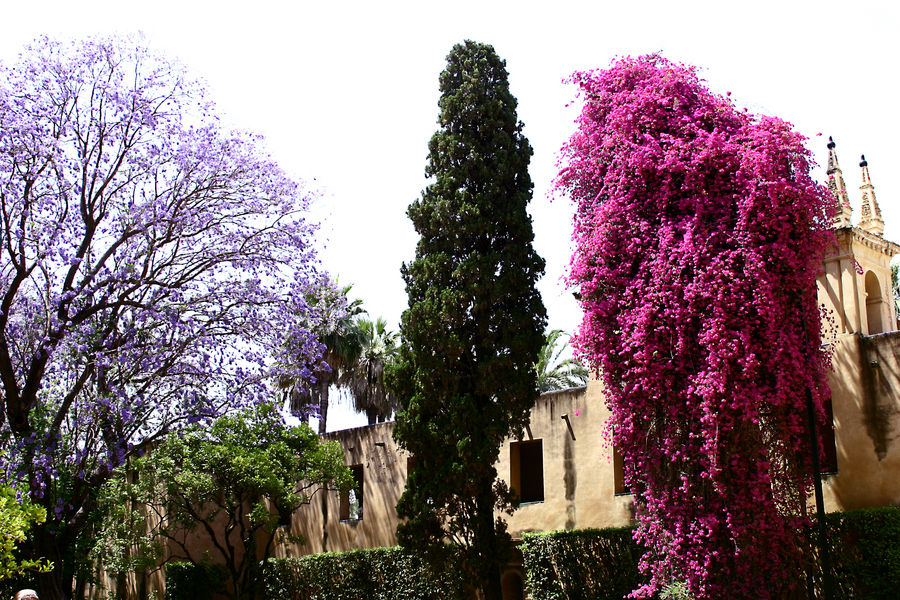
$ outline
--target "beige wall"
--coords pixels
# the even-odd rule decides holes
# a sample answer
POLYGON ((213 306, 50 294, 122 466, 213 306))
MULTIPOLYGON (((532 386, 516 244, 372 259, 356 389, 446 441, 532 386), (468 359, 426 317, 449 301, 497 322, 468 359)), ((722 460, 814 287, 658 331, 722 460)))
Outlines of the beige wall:
MULTIPOLYGON (((599 382, 591 381, 588 386, 541 396, 532 412, 529 430, 522 439, 542 440, 543 458, 544 500, 523 505, 508 521, 510 533, 517 539, 523 532, 625 525, 632 520, 632 495, 615 495, 615 474, 610 449, 604 442, 604 423, 608 417, 599 382), (568 427, 563 415, 567 415, 572 431, 568 427)), ((364 466, 363 519, 355 521, 340 521, 339 516, 339 495, 337 491, 323 492, 293 515, 291 533, 302 535, 306 540, 305 545, 283 545, 276 550, 276 556, 294 556, 311 553, 395 545, 398 520, 395 509, 405 483, 407 471, 407 455, 398 449, 392 438, 392 422, 327 434, 324 438, 338 441, 345 450, 345 464, 364 466)), ((497 468, 500 478, 510 482, 510 444, 517 440, 507 440, 501 449, 497 468)))
POLYGON ((824 488, 827 511, 836 511, 886 505, 900 506, 900 359, 900 330, 881 335, 866 338, 858 335, 843 335, 835 341, 832 357, 833 371, 829 379, 832 395, 838 464, 838 474, 826 477, 824 488))
POLYGON ((819 303, 825 308, 824 339, 830 341, 841 335, 852 333, 873 334, 897 329, 897 316, 892 297, 890 263, 892 257, 900 251, 900 246, 855 227, 835 230, 837 246, 823 262, 823 270, 817 281, 819 303), (866 280, 868 276, 877 279, 878 293, 867 293, 866 280), (872 317, 881 324, 880 331, 869 331, 870 313, 878 313, 872 317))
POLYGON ((340 494, 335 490, 319 492, 308 505, 302 507, 292 516, 291 533, 302 535, 307 542, 303 545, 283 545, 276 550, 275 556, 295 556, 310 553, 396 545, 395 529, 398 523, 395 507, 405 486, 407 463, 407 455, 399 450, 392 438, 393 422, 325 434, 324 439, 339 441, 345 452, 345 465, 363 465, 363 503, 362 520, 344 521, 339 520, 340 494))
MULTIPOLYGON (((615 476, 611 448, 605 441, 605 425, 609 412, 604 403, 600 381, 590 381, 587 387, 547 394, 540 397, 531 413, 529 432, 523 439, 542 440, 543 458, 544 501, 524 504, 508 519, 509 531, 515 539, 525 532, 627 525, 632 519, 632 495, 615 495, 615 476), (567 415, 571 430, 562 415, 567 415)), ((497 468, 499 476, 509 483, 511 474, 510 443, 516 440, 507 440, 501 449, 497 468)))
MULTIPOLYGON (((866 338, 857 333, 840 335, 833 344, 833 371, 830 375, 839 473, 825 477, 824 487, 827 511, 835 511, 882 505, 900 505, 900 331, 866 338)), ((524 440, 541 440, 543 455, 543 501, 523 504, 508 520, 509 532, 518 539, 524 532, 628 525, 633 519, 633 495, 616 494, 616 470, 610 448, 605 439, 605 423, 610 414, 603 401, 602 383, 591 380, 586 387, 546 394, 537 399, 524 440)), ((394 545, 397 516, 394 508, 406 481, 407 458, 392 441, 392 423, 387 423, 328 434, 326 438, 339 441, 345 450, 345 464, 364 466, 364 512, 360 521, 339 521, 339 496, 336 491, 324 492, 294 514, 291 531, 308 539, 305 545, 282 546, 275 554, 280 556, 394 545)), ((501 449, 497 466, 498 475, 509 483, 512 479, 511 445, 518 440, 507 440, 501 449)))

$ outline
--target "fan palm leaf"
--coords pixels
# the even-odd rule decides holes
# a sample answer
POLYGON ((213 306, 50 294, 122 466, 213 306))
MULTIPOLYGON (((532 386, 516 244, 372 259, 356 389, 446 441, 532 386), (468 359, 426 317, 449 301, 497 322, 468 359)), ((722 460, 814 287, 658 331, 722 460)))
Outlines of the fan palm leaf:
POLYGON ((571 358, 561 359, 568 346, 568 341, 559 344, 561 338, 568 335, 563 330, 555 329, 545 333, 545 343, 540 352, 535 367, 537 374, 537 385, 539 393, 543 394, 547 392, 585 385, 588 378, 588 370, 571 358))

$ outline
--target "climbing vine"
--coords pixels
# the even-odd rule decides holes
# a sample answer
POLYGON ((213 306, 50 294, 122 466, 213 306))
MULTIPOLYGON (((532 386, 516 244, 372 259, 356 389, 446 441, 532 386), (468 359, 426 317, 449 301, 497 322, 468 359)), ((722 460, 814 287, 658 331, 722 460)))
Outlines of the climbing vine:
POLYGON ((575 342, 579 355, 601 376, 612 412, 611 435, 624 460, 626 483, 635 493, 638 522, 635 539, 648 548, 641 567, 652 578, 637 594, 647 596, 674 582, 683 582, 695 598, 784 598, 803 578, 783 576, 802 566, 806 547, 802 533, 811 471, 805 422, 807 389, 821 420, 827 395, 826 358, 820 351, 820 318, 814 285, 822 254, 830 241, 828 191, 808 176, 812 160, 802 137, 780 118, 753 115, 708 90, 692 68, 653 55, 619 60, 608 69, 573 74, 584 103, 576 131, 563 149, 557 190, 576 201, 570 281, 580 294, 585 316, 575 342))

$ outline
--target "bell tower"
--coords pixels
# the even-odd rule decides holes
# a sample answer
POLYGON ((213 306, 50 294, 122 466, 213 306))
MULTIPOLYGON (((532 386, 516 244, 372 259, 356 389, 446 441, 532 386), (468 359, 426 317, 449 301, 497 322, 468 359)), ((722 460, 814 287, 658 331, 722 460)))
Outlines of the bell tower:
POLYGON ((823 260, 824 269, 817 280, 819 303, 825 306, 824 341, 845 334, 872 335, 897 330, 897 313, 893 299, 890 262, 892 257, 900 252, 900 246, 883 238, 884 225, 869 172, 868 163, 863 155, 860 165, 862 172, 860 219, 858 225, 851 224, 852 213, 847 190, 838 161, 834 141, 829 136, 828 151, 828 187, 833 195, 836 209, 833 224, 836 240, 835 248, 823 260))

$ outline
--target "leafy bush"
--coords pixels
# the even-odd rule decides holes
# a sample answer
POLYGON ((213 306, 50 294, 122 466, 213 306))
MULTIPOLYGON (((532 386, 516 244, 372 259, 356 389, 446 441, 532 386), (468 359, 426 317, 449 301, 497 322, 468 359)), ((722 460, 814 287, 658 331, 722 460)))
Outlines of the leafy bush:
POLYGON ((222 567, 207 563, 173 562, 166 564, 165 570, 166 582, 165 600, 211 600, 214 593, 224 589, 224 583, 227 575, 222 567))
POLYGON ((436 572, 421 560, 397 547, 317 554, 296 558, 268 559, 263 568, 263 597, 287 600, 344 600, 350 598, 365 598, 369 600, 455 600, 464 598, 464 581, 452 560, 440 572, 436 572))
MULTIPOLYGON (((900 586, 900 507, 880 507, 826 515, 826 526, 829 542, 835 599, 892 600, 898 597, 900 586)), ((821 572, 814 573, 818 597, 823 598, 821 572)))
MULTIPOLYGON (((636 566, 644 551, 632 538, 633 529, 628 527, 525 534, 522 548, 527 576, 526 586, 531 600, 619 600, 645 582, 636 566)), ((894 600, 900 587, 900 507, 883 507, 828 514, 826 520, 835 600, 894 600)), ((683 583, 675 582, 663 591, 662 598, 684 598, 687 591, 683 583)), ((824 598, 821 570, 814 570, 813 577, 816 598, 824 598)), ((816 530, 814 526, 812 538, 815 564, 819 564, 816 530)), ((797 573, 785 573, 785 577, 797 577, 797 573)))
POLYGON ((644 550, 632 540, 633 528, 592 529, 526 534, 522 548, 527 579, 526 586, 530 597, 534 600, 592 600, 621 599, 644 582, 637 566, 644 550))

